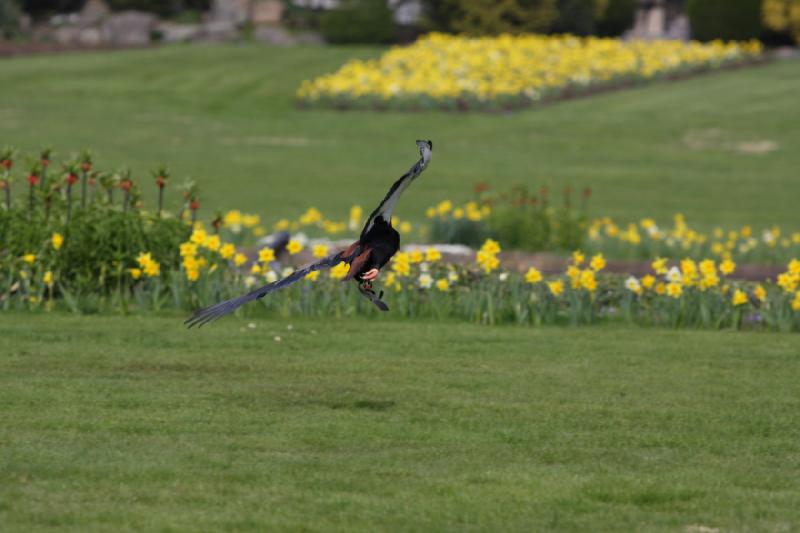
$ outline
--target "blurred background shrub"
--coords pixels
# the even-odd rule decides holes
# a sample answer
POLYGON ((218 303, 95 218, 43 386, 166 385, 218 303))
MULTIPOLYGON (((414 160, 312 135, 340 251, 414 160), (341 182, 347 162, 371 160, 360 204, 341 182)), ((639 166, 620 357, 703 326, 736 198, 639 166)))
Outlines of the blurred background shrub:
MULTIPOLYGON (((185 11, 208 11, 211 6, 211 0, 104 0, 113 11, 134 10, 151 12, 163 17, 174 17, 185 11)), ((58 13, 75 12, 81 10, 86 0, 20 0, 21 7, 28 13, 37 18, 52 15, 58 13)), ((0 0, 1 4, 10 0, 0 0)))
POLYGON ((703 41, 709 41, 717 39, 728 40, 744 40, 757 39, 762 33, 761 14, 761 0, 688 0, 686 6, 691 25, 693 38, 703 41))
POLYGON ((19 24, 19 19, 21 15, 21 11, 19 6, 15 0, 0 0, 0 38, 9 38, 13 37, 19 24))
POLYGON ((396 29, 393 12, 388 6, 385 0, 347 0, 337 8, 326 11, 320 15, 319 28, 326 41, 333 44, 377 44, 390 43, 395 39, 396 29))

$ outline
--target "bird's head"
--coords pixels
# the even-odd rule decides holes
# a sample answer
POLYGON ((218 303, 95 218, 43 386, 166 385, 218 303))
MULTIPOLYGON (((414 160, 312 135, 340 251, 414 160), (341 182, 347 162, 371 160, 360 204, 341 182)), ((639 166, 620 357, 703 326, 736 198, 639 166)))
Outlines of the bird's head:
POLYGON ((432 150, 432 140, 417 140, 416 143, 420 150, 421 162, 422 168, 426 167, 430 159, 432 150))

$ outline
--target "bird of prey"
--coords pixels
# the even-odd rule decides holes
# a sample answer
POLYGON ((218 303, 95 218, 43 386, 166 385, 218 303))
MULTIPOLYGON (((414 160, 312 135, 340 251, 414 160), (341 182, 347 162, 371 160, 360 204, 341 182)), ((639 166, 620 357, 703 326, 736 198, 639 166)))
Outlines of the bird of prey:
POLYGON ((431 158, 432 144, 431 140, 416 140, 420 153, 420 159, 400 178, 392 185, 384 199, 370 215, 357 241, 344 250, 333 254, 299 269, 283 279, 270 283, 241 296, 198 310, 184 323, 190 328, 194 326, 202 326, 236 310, 240 306, 295 283, 311 272, 336 266, 343 261, 350 266, 344 280, 354 280, 358 282, 359 290, 382 311, 388 311, 388 307, 381 299, 382 293, 376 294, 372 288, 372 281, 377 277, 380 270, 399 249, 400 235, 392 226, 391 219, 397 200, 405 190, 427 167, 431 158))

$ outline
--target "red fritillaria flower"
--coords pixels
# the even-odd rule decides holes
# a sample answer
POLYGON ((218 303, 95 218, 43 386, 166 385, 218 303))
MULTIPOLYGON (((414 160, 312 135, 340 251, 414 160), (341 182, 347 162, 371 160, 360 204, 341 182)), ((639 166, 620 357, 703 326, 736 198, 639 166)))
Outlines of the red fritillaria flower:
POLYGON ((35 186, 38 185, 39 181, 40 180, 38 175, 32 173, 27 177, 28 181, 31 186, 35 186))
POLYGON ((190 209, 195 211, 199 209, 200 205, 199 201, 197 200, 192 200, 190 204, 190 209))
POLYGON ((78 176, 77 175, 73 173, 69 173, 67 176, 67 183, 71 185, 75 184, 78 180, 78 176))
POLYGON ((2 159, 4 160, 0 161, 0 167, 1 165, 4 169, 9 170, 12 168, 13 163, 11 159, 2 159))
POLYGON ((129 191, 132 187, 132 181, 129 179, 123 179, 120 183, 119 187, 124 191, 129 191))
POLYGON ((156 182, 158 187, 162 189, 165 187, 166 181, 164 177, 160 175, 156 177, 156 182))
POLYGON ((92 168, 92 163, 88 161, 85 161, 81 163, 81 169, 85 172, 89 172, 92 168))
POLYGON ((43 167, 46 168, 49 166, 51 160, 44 158, 40 160, 40 161, 43 167))

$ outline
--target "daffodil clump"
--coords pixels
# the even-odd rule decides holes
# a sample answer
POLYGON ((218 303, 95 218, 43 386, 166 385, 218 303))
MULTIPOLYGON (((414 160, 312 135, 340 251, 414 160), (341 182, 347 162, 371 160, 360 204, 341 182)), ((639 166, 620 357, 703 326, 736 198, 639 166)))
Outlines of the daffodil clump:
POLYGON ((749 225, 727 230, 718 226, 708 233, 690 227, 681 213, 674 216, 672 225, 659 226, 653 218, 644 218, 637 223, 619 224, 609 217, 595 218, 589 225, 586 241, 589 248, 602 251, 614 257, 644 259, 655 256, 663 256, 672 258, 691 257, 695 258, 712 257, 717 260, 732 259, 742 262, 780 264, 800 255, 800 231, 789 232, 777 225, 758 230, 749 225))
POLYGON ((545 250, 557 250, 566 251, 581 247, 585 238, 588 221, 586 214, 587 204, 592 191, 586 187, 576 203, 570 186, 565 187, 557 203, 553 202, 548 188, 543 186, 535 195, 524 186, 516 186, 507 192, 489 193, 487 184, 479 184, 475 186, 476 199, 459 206, 450 200, 445 200, 427 208, 426 215, 430 224, 430 238, 436 242, 455 243, 476 247, 488 237, 496 238, 510 248, 540 251, 545 250))
POLYGON ((343 107, 393 107, 400 108, 441 107, 454 109, 473 108, 489 109, 515 107, 602 87, 619 85, 755 60, 761 56, 762 48, 757 41, 745 43, 658 41, 626 41, 615 38, 578 37, 569 35, 502 35, 494 37, 471 37, 432 33, 417 40, 413 45, 392 48, 377 59, 349 61, 336 72, 303 82, 297 92, 298 101, 309 106, 319 104, 343 107))
MULTIPOLYGON (((354 204, 349 211, 349 216, 345 219, 327 218, 317 207, 310 207, 294 219, 282 218, 276 221, 272 226, 273 231, 286 231, 292 233, 302 232, 310 236, 322 236, 330 238, 339 238, 357 235, 361 230, 365 221, 366 217, 362 207, 354 204)), ((395 216, 391 219, 393 226, 406 236, 411 234, 413 227, 409 221, 402 220, 395 216)))

